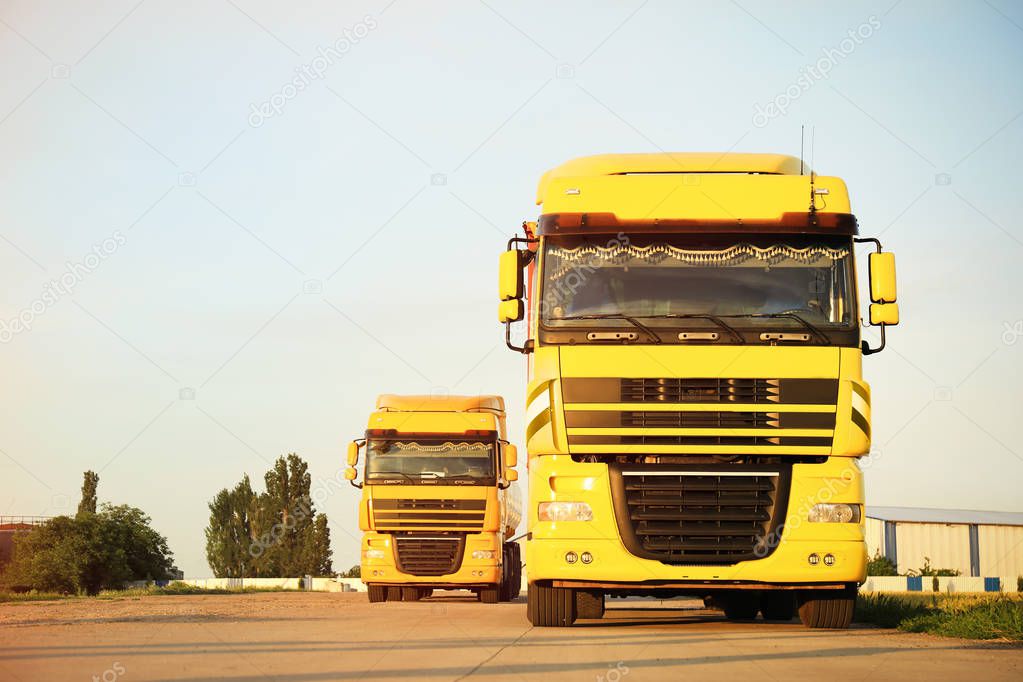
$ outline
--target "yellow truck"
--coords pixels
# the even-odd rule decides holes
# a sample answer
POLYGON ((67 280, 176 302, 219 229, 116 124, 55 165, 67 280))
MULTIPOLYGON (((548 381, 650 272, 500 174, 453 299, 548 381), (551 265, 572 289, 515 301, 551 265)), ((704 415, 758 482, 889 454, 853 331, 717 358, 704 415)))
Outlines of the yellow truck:
POLYGON ((770 154, 663 153, 591 156, 567 162, 542 176, 535 202, 542 207, 538 221, 525 223, 499 261, 500 314, 509 348, 528 355, 526 411, 529 488, 527 548, 528 618, 536 626, 569 626, 578 618, 601 618, 606 596, 699 596, 721 607, 731 619, 790 620, 796 612, 808 628, 848 627, 858 586, 865 578, 864 493, 859 459, 870 451, 870 389, 861 372, 861 357, 883 349, 886 326, 898 324, 894 257, 875 239, 860 239, 845 183, 837 177, 816 175, 794 157, 770 154), (858 244, 868 258, 872 346, 861 337, 855 252, 858 244), (513 338, 511 324, 526 318, 523 340, 513 338))
POLYGON ((517 488, 516 447, 507 441, 504 400, 498 396, 418 396, 380 395, 369 419, 364 438, 349 443, 345 477, 362 492, 359 508, 359 524, 362 531, 360 570, 371 602, 420 600, 436 589, 472 590, 483 603, 505 602, 519 595, 521 583, 520 544, 511 540, 521 519, 521 503, 517 488), (365 448, 362 482, 357 482, 359 454, 365 448))

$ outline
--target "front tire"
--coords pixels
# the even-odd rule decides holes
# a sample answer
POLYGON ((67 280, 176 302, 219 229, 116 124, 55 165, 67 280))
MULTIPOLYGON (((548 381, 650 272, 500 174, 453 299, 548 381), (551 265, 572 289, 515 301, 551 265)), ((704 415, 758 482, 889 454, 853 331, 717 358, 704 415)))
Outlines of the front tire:
POLYGON ((410 602, 414 601, 418 601, 423 598, 423 592, 422 588, 416 587, 403 587, 401 590, 402 601, 410 602))
POLYGON ((500 591, 499 586, 494 586, 492 587, 480 588, 478 593, 480 601, 484 603, 499 603, 500 591))
POLYGON ((577 617, 575 590, 568 588, 557 588, 538 583, 529 583, 527 594, 527 615, 531 624, 538 627, 564 627, 571 626, 577 617))
POLYGON ((813 629, 846 629, 851 624, 854 612, 857 592, 855 588, 847 588, 840 591, 813 590, 801 593, 799 601, 799 617, 805 627, 813 629))
POLYGON ((367 587, 369 602, 374 603, 385 602, 387 599, 387 587, 377 584, 369 584, 367 587))

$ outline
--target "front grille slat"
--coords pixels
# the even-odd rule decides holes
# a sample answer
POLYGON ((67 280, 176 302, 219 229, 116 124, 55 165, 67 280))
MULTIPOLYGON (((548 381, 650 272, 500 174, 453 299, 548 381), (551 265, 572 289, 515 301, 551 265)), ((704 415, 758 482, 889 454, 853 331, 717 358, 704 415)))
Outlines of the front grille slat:
POLYGON ((438 538, 420 538, 413 536, 395 536, 394 540, 398 569, 404 573, 420 576, 440 576, 456 572, 460 567, 464 546, 464 537, 438 538))
POLYGON ((654 468, 638 470, 616 468, 612 477, 614 494, 618 496, 619 524, 623 539, 633 553, 672 564, 734 563, 764 556, 767 539, 776 527, 777 513, 787 495, 782 480, 787 484, 787 475, 780 471, 738 472, 734 470, 679 472, 659 472, 654 468))
POLYGON ((475 532, 482 530, 485 519, 486 507, 486 500, 439 499, 421 498, 406 498, 402 499, 373 499, 373 516, 376 530, 411 530, 440 529, 447 528, 475 532))

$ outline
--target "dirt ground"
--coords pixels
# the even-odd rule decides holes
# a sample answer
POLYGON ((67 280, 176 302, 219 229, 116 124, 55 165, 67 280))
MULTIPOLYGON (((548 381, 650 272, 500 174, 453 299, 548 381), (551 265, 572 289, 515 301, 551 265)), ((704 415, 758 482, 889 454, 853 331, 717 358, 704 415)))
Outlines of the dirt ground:
POLYGON ((481 604, 461 592, 442 592, 424 602, 369 604, 364 594, 292 593, 154 597, 0 604, 0 681, 58 680, 278 680, 283 681, 431 679, 626 681, 685 679, 852 680, 1023 680, 1023 647, 970 642, 863 627, 842 631, 808 631, 797 624, 731 623, 696 602, 612 601, 603 621, 581 621, 571 629, 535 629, 525 619, 525 603, 481 604))

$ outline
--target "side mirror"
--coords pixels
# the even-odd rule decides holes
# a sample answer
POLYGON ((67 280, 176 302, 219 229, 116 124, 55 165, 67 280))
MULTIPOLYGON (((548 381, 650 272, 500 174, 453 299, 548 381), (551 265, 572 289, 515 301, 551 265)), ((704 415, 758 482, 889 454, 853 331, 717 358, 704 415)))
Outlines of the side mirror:
POLYGON ((514 468, 517 464, 517 447, 513 444, 509 443, 505 445, 504 452, 504 456, 505 466, 508 468, 514 468))
POLYGON ((513 469, 508 469, 505 473, 505 479, 510 482, 518 481, 518 474, 517 470, 513 469))
POLYGON ((499 295, 501 302, 513 299, 520 299, 524 297, 524 270, 527 252, 516 250, 508 250, 501 254, 499 262, 499 295))
MULTIPOLYGON (((895 257, 893 253, 887 252, 876 252, 869 255, 869 273, 871 300, 876 303, 894 303, 897 299, 895 257)), ((873 321, 873 311, 871 317, 873 321)))
POLYGON ((355 467, 358 463, 360 447, 358 441, 353 441, 349 443, 347 450, 347 463, 349 467, 355 467))
POLYGON ((520 299, 512 299, 503 301, 499 303, 498 312, 498 318, 501 323, 506 323, 515 322, 523 319, 524 315, 524 302, 520 299))
POLYGON ((357 471, 354 467, 350 466, 345 469, 344 476, 346 480, 350 481, 354 481, 357 477, 357 471))
POLYGON ((897 303, 874 303, 869 306, 870 323, 874 326, 883 325, 897 325, 899 322, 899 309, 897 303))

